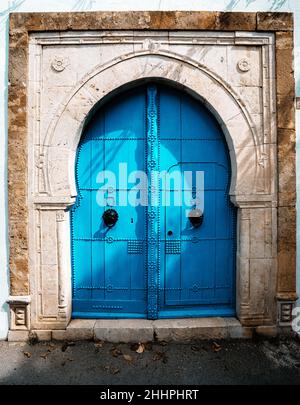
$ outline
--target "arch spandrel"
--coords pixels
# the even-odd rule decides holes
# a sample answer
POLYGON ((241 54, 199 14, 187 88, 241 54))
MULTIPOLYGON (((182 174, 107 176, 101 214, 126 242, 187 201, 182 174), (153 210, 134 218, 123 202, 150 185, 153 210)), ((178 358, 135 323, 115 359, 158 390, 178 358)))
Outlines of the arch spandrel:
POLYGON ((68 197, 76 195, 74 172, 75 154, 86 118, 95 105, 105 99, 105 97, 121 88, 137 81, 150 79, 166 80, 175 86, 180 87, 202 101, 212 112, 222 126, 230 152, 232 169, 232 178, 230 192, 236 202, 240 195, 256 195, 257 162, 259 158, 261 146, 255 128, 247 111, 233 91, 218 77, 214 77, 212 73, 194 64, 189 60, 180 60, 177 55, 165 54, 148 54, 142 53, 134 56, 130 55, 121 59, 119 58, 104 68, 96 69, 81 80, 56 115, 57 119, 50 127, 46 136, 45 145, 48 152, 48 179, 50 192, 52 196, 68 197), (63 159, 56 159, 56 148, 63 147, 68 157, 63 159), (50 170, 53 165, 52 159, 55 159, 56 171, 50 170))

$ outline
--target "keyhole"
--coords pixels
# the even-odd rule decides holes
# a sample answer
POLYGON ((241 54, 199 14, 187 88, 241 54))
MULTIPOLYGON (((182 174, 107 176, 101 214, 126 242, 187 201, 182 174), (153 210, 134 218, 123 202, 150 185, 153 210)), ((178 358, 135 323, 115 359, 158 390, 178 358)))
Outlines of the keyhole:
POLYGON ((133 223, 133 218, 131 218, 131 223, 133 223))
POLYGON ((170 229, 168 232, 168 236, 172 236, 173 234, 173 233, 170 229))

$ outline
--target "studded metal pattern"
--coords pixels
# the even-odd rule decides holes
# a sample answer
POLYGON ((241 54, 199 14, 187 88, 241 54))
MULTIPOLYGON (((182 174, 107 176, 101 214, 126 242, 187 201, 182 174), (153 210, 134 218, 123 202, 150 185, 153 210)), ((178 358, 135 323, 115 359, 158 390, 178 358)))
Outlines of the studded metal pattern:
POLYGON ((130 254, 143 254, 143 242, 139 241, 131 240, 133 241, 128 241, 127 246, 127 253, 130 254))
POLYGON ((157 301, 159 264, 158 247, 159 223, 158 221, 159 213, 158 205, 152 205, 153 201, 153 191, 156 187, 155 181, 152 170, 157 169, 156 164, 159 160, 158 122, 157 99, 157 89, 155 85, 150 85, 147 90, 147 161, 149 185, 148 200, 150 203, 148 206, 148 215, 152 220, 148 222, 147 228, 148 234, 148 314, 148 318, 155 319, 158 317, 158 303, 157 301))
POLYGON ((180 254, 181 252, 181 242, 179 241, 166 241, 165 246, 165 253, 168 254, 180 254))

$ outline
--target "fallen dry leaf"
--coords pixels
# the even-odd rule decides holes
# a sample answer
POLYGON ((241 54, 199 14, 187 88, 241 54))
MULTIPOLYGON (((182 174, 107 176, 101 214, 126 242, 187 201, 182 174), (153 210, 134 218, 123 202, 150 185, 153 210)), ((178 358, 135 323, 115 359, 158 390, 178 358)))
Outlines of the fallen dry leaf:
POLYGON ((118 374, 120 371, 120 369, 115 367, 111 367, 110 369, 110 373, 113 375, 118 374))
POLYGON ((122 351, 118 348, 117 347, 113 347, 110 351, 110 352, 113 357, 117 357, 121 355, 122 355, 122 351))
POLYGON ((31 353, 29 352, 23 352, 24 356, 28 358, 32 357, 31 356, 31 353))
POLYGON ((71 342, 64 342, 64 343, 61 348, 62 352, 65 352, 68 348, 70 346, 75 346, 75 343, 70 341, 71 342))
POLYGON ((213 341, 212 348, 214 352, 220 352, 218 351, 222 350, 221 344, 220 346, 218 343, 214 342, 213 341))
POLYGON ((102 341, 98 341, 100 342, 94 343, 94 347, 97 348, 102 348, 104 344, 104 342, 102 341))
POLYGON ((104 342, 96 342, 98 343, 94 343, 95 352, 98 353, 103 346, 104 342))
POLYGON ((140 354, 144 352, 145 350, 145 345, 143 343, 139 343, 139 345, 137 349, 136 348, 136 353, 139 353, 140 354))
POLYGON ((41 358, 46 359, 47 359, 47 358, 49 354, 49 352, 45 353, 44 353, 40 355, 41 358))
POLYGON ((123 357, 126 362, 130 364, 133 362, 133 357, 131 355, 127 354, 123 354, 123 357))

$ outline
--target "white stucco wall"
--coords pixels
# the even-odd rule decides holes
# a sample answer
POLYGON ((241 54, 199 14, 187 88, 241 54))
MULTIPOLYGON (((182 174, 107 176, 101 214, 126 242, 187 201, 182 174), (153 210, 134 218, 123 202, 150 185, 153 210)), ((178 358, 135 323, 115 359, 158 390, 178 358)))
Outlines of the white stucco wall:
MULTIPOLYGON (((289 11, 295 13, 296 69, 297 95, 300 96, 300 0, 294 0, 170 0, 56 0, 0 0, 0 135, 0 252, 0 339, 6 339, 8 327, 8 315, 6 301, 8 294, 8 246, 7 223, 7 188, 6 184, 7 176, 7 92, 8 84, 7 80, 8 40, 8 20, 9 12, 72 11, 80 11, 107 10, 111 11, 124 10, 171 10, 244 11, 289 11)), ((297 112, 297 153, 298 168, 300 161, 300 112, 297 112)), ((298 291, 300 291, 300 258, 298 258, 298 291)), ((300 177, 298 176, 297 183, 300 191, 300 177)), ((300 240, 300 232, 298 227, 298 243, 300 240)))

